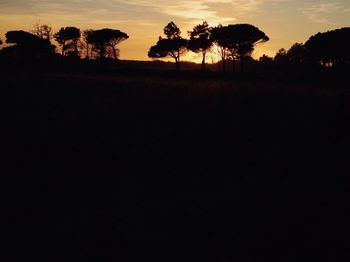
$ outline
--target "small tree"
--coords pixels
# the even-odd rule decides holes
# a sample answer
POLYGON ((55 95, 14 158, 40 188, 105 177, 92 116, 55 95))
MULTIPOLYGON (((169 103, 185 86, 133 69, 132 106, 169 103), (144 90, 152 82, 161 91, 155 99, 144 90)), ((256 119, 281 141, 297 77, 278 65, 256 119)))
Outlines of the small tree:
POLYGON ((48 40, 50 43, 53 37, 52 27, 48 25, 44 24, 40 24, 39 22, 35 24, 34 24, 33 28, 31 32, 32 33, 37 36, 45 40, 48 40))
POLYGON ((156 45, 151 47, 147 55, 151 58, 163 58, 170 57, 175 59, 176 69, 178 72, 180 69, 180 56, 187 52, 188 44, 188 40, 182 38, 180 29, 176 26, 174 22, 170 22, 164 29, 164 34, 168 38, 164 39, 160 36, 156 45))
POLYGON ((206 21, 194 27, 192 31, 188 31, 190 38, 188 45, 190 50, 195 53, 201 53, 202 55, 202 62, 201 69, 204 70, 206 66, 205 60, 206 58, 207 52, 211 49, 213 44, 213 40, 211 38, 211 26, 210 28, 208 24, 206 21))
POLYGON ((282 48, 276 53, 276 54, 274 58, 274 62, 281 64, 284 64, 288 62, 287 51, 286 49, 282 48))
POLYGON ((264 54, 259 58, 259 62, 260 62, 264 64, 271 64, 273 62, 273 58, 265 54, 264 54))
POLYGON ((72 51, 76 53, 78 52, 78 42, 80 38, 81 34, 79 29, 75 27, 64 27, 66 28, 61 28, 54 36, 55 40, 62 46, 62 56, 63 56, 68 52, 72 52, 72 51))

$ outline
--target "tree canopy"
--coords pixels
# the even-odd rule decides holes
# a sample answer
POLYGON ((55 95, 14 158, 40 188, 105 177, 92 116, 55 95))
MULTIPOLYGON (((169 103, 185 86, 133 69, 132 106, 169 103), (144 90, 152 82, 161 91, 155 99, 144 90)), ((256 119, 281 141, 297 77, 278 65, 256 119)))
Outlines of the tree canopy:
POLYGON ((169 22, 165 27, 163 31, 164 31, 164 33, 168 39, 176 39, 181 38, 181 32, 177 25, 173 22, 169 22))
POLYGON ((50 44, 50 42, 37 36, 27 32, 23 31, 10 31, 6 33, 6 43, 15 45, 11 48, 16 51, 17 55, 24 57, 31 57, 36 58, 48 55, 54 52, 54 46, 50 44))
POLYGON ((350 42, 350 27, 330 31, 323 33, 319 33, 310 37, 308 41, 305 43, 305 47, 309 53, 311 58, 315 61, 319 63, 331 65, 348 61, 350 61, 350 48, 349 50, 350 42))
POLYGON ((51 42, 51 40, 53 37, 52 27, 48 25, 44 24, 36 23, 34 26, 32 31, 30 32, 37 36, 43 39, 47 40, 51 42))
POLYGON ((117 45, 121 43, 121 42, 126 40, 130 37, 127 34, 119 30, 106 28, 105 29, 95 30, 91 31, 86 37, 88 43, 93 44, 98 51, 99 53, 100 58, 101 58, 105 57, 109 47, 112 51, 113 55, 116 60, 118 60, 119 56, 119 49, 117 49, 117 45))
POLYGON ((301 63, 306 61, 307 57, 307 51, 302 43, 296 43, 291 46, 287 53, 287 59, 292 63, 301 63))
POLYGON ((267 42, 269 39, 267 35, 255 26, 248 24, 236 24, 232 25, 215 27, 212 32, 212 37, 215 42, 222 48, 228 50, 229 54, 234 61, 238 54, 241 62, 241 69, 243 72, 244 61, 244 57, 250 56, 253 51, 255 46, 259 43, 267 42))

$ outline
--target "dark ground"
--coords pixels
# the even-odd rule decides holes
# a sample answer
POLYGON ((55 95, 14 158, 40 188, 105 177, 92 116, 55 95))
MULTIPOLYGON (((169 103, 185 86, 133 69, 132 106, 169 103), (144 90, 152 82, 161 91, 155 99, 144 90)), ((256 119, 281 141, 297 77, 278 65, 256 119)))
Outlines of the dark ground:
POLYGON ((7 257, 4 261, 270 261, 350 261, 349 203, 350 123, 349 90, 345 84, 317 81, 308 83, 242 79, 224 79, 166 75, 133 75, 33 74, 7 73, 1 76, 0 100, 1 104, 1 192, 3 201, 0 243, 7 257))

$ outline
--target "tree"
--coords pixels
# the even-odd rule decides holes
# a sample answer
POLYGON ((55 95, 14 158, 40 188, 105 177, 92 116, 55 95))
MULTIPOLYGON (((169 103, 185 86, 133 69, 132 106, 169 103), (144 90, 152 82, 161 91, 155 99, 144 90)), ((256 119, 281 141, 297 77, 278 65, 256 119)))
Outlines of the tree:
POLYGON ((6 43, 15 45, 11 46, 11 50, 21 57, 25 57, 33 59, 39 58, 50 55, 54 52, 55 46, 51 45, 49 41, 27 32, 23 31, 10 31, 6 33, 6 43))
POLYGON ((310 56, 313 61, 327 66, 332 66, 339 63, 350 62, 350 48, 349 50, 350 43, 350 27, 348 27, 317 34, 310 37, 308 41, 305 43, 305 47, 310 56))
POLYGON ((178 72, 180 69, 180 56, 186 52, 187 50, 187 40, 185 39, 164 39, 160 38, 156 45, 151 47, 147 55, 151 58, 162 58, 171 57, 175 59, 176 69, 178 72))
POLYGON ((84 30, 82 34, 84 43, 86 50, 86 58, 90 58, 91 57, 92 49, 92 47, 90 50, 90 46, 92 45, 91 41, 91 37, 93 33, 93 30, 91 29, 87 29, 89 30, 84 30))
POLYGON ((63 26, 54 36, 55 40, 62 46, 62 56, 63 56, 68 52, 78 53, 78 42, 80 38, 81 34, 79 29, 75 27, 67 27, 63 28, 63 26))
POLYGON ((226 41, 226 34, 225 30, 226 30, 222 25, 218 25, 217 27, 212 28, 211 33, 211 40, 217 45, 219 49, 219 53, 222 63, 222 69, 224 73, 226 70, 226 61, 228 54, 227 45, 225 39, 226 41))
POLYGON ((181 37, 181 32, 180 30, 174 22, 170 22, 165 26, 164 31, 163 29, 165 36, 166 34, 167 39, 180 39, 181 37))
POLYGON ((273 62, 273 58, 265 54, 263 55, 259 58, 259 62, 263 63, 264 64, 271 64, 273 62))
POLYGON ((244 72, 244 60, 246 56, 250 56, 254 49, 257 44, 262 43, 269 41, 269 37, 263 32, 255 26, 248 24, 237 24, 233 25, 228 25, 225 31, 226 35, 224 40, 227 47, 230 51, 233 58, 236 53, 239 56, 241 64, 241 72, 244 72))
POLYGON ((114 57, 118 62, 119 58, 119 50, 117 47, 121 42, 126 40, 130 37, 127 34, 119 30, 105 28, 105 29, 98 30, 90 32, 88 36, 87 37, 87 41, 95 46, 95 47, 99 52, 100 59, 101 58, 105 57, 108 50, 106 49, 110 48, 113 54, 114 57))
POLYGON ((182 38, 180 29, 173 23, 175 22, 170 22, 164 29, 164 34, 168 38, 164 39, 160 36, 156 45, 151 47, 147 55, 151 58, 163 58, 170 57, 175 59, 176 69, 178 72, 180 69, 180 56, 187 52, 188 40, 182 38))
POLYGON ((305 62, 306 58, 306 51, 305 46, 301 43, 296 43, 292 45, 292 46, 288 51, 286 55, 289 62, 294 63, 300 63, 305 62))
POLYGON ((207 52, 211 49, 213 44, 213 40, 211 38, 211 28, 205 20, 203 23, 198 25, 193 28, 193 31, 189 31, 190 40, 189 41, 188 46, 191 51, 197 53, 201 53, 202 55, 202 67, 201 65, 202 70, 204 70, 206 66, 206 65, 205 61, 207 52))
POLYGON ((0 47, 3 43, 1 39, 0 37, 0 47))
POLYGON ((286 50, 283 48, 279 50, 276 54, 274 58, 274 62, 281 64, 284 64, 288 62, 287 50, 286 50))
POLYGON ((39 22, 35 24, 34 23, 33 30, 30 32, 37 36, 45 40, 48 40, 50 43, 53 36, 52 27, 48 25, 42 24, 40 24, 39 22))

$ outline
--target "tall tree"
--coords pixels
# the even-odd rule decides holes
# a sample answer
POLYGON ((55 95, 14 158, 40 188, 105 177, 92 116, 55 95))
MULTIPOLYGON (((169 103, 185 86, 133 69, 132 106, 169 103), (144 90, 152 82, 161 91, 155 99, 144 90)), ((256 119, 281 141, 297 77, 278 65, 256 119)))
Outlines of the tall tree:
POLYGON ((90 59, 89 58, 91 57, 92 49, 92 47, 90 50, 90 46, 92 45, 91 41, 91 37, 93 33, 93 30, 91 29, 86 29, 88 30, 84 30, 82 34, 83 39, 86 51, 86 58, 90 59))
POLYGON ((78 42, 80 38, 81 34, 79 29, 75 27, 67 27, 63 28, 63 26, 54 36, 55 40, 62 46, 62 55, 66 55, 67 51, 72 51, 77 53, 78 47, 78 42))
POLYGON ((219 54, 222 62, 222 69, 224 73, 226 70, 226 62, 228 55, 228 51, 226 37, 226 28, 221 25, 217 25, 219 26, 212 28, 211 33, 211 40, 215 43, 219 50, 219 54))
POLYGON ((44 24, 40 24, 39 22, 35 24, 34 24, 33 28, 31 32, 32 33, 37 36, 45 40, 48 40, 50 43, 53 37, 52 27, 48 25, 44 24))
POLYGON ((99 54, 100 58, 106 57, 105 56, 108 48, 112 49, 113 56, 118 62, 119 58, 119 50, 117 47, 121 42, 126 40, 130 37, 127 34, 119 30, 106 28, 100 30, 92 31, 88 36, 87 38, 88 42, 89 42, 95 46, 95 48, 99 50, 99 54))
POLYGON ((212 38, 211 37, 211 28, 205 20, 202 24, 196 25, 193 29, 193 30, 188 32, 190 37, 189 44, 188 42, 189 49, 193 52, 202 54, 202 63, 201 67, 203 71, 204 70, 206 66, 205 60, 206 58, 207 52, 212 48, 213 42, 212 38))
POLYGON ((263 32, 255 26, 248 24, 236 24, 234 25, 228 25, 226 28, 226 45, 232 50, 238 54, 240 59, 241 65, 241 72, 244 72, 244 60, 246 56, 250 56, 254 49, 257 44, 262 43, 269 41, 269 37, 263 32))
POLYGON ((180 69, 180 56, 188 51, 188 40, 182 38, 180 29, 176 25, 174 22, 170 22, 164 29, 164 33, 167 38, 163 39, 161 36, 156 44, 157 45, 152 46, 147 54, 151 58, 163 58, 170 57, 175 59, 176 70, 179 71, 180 69))

